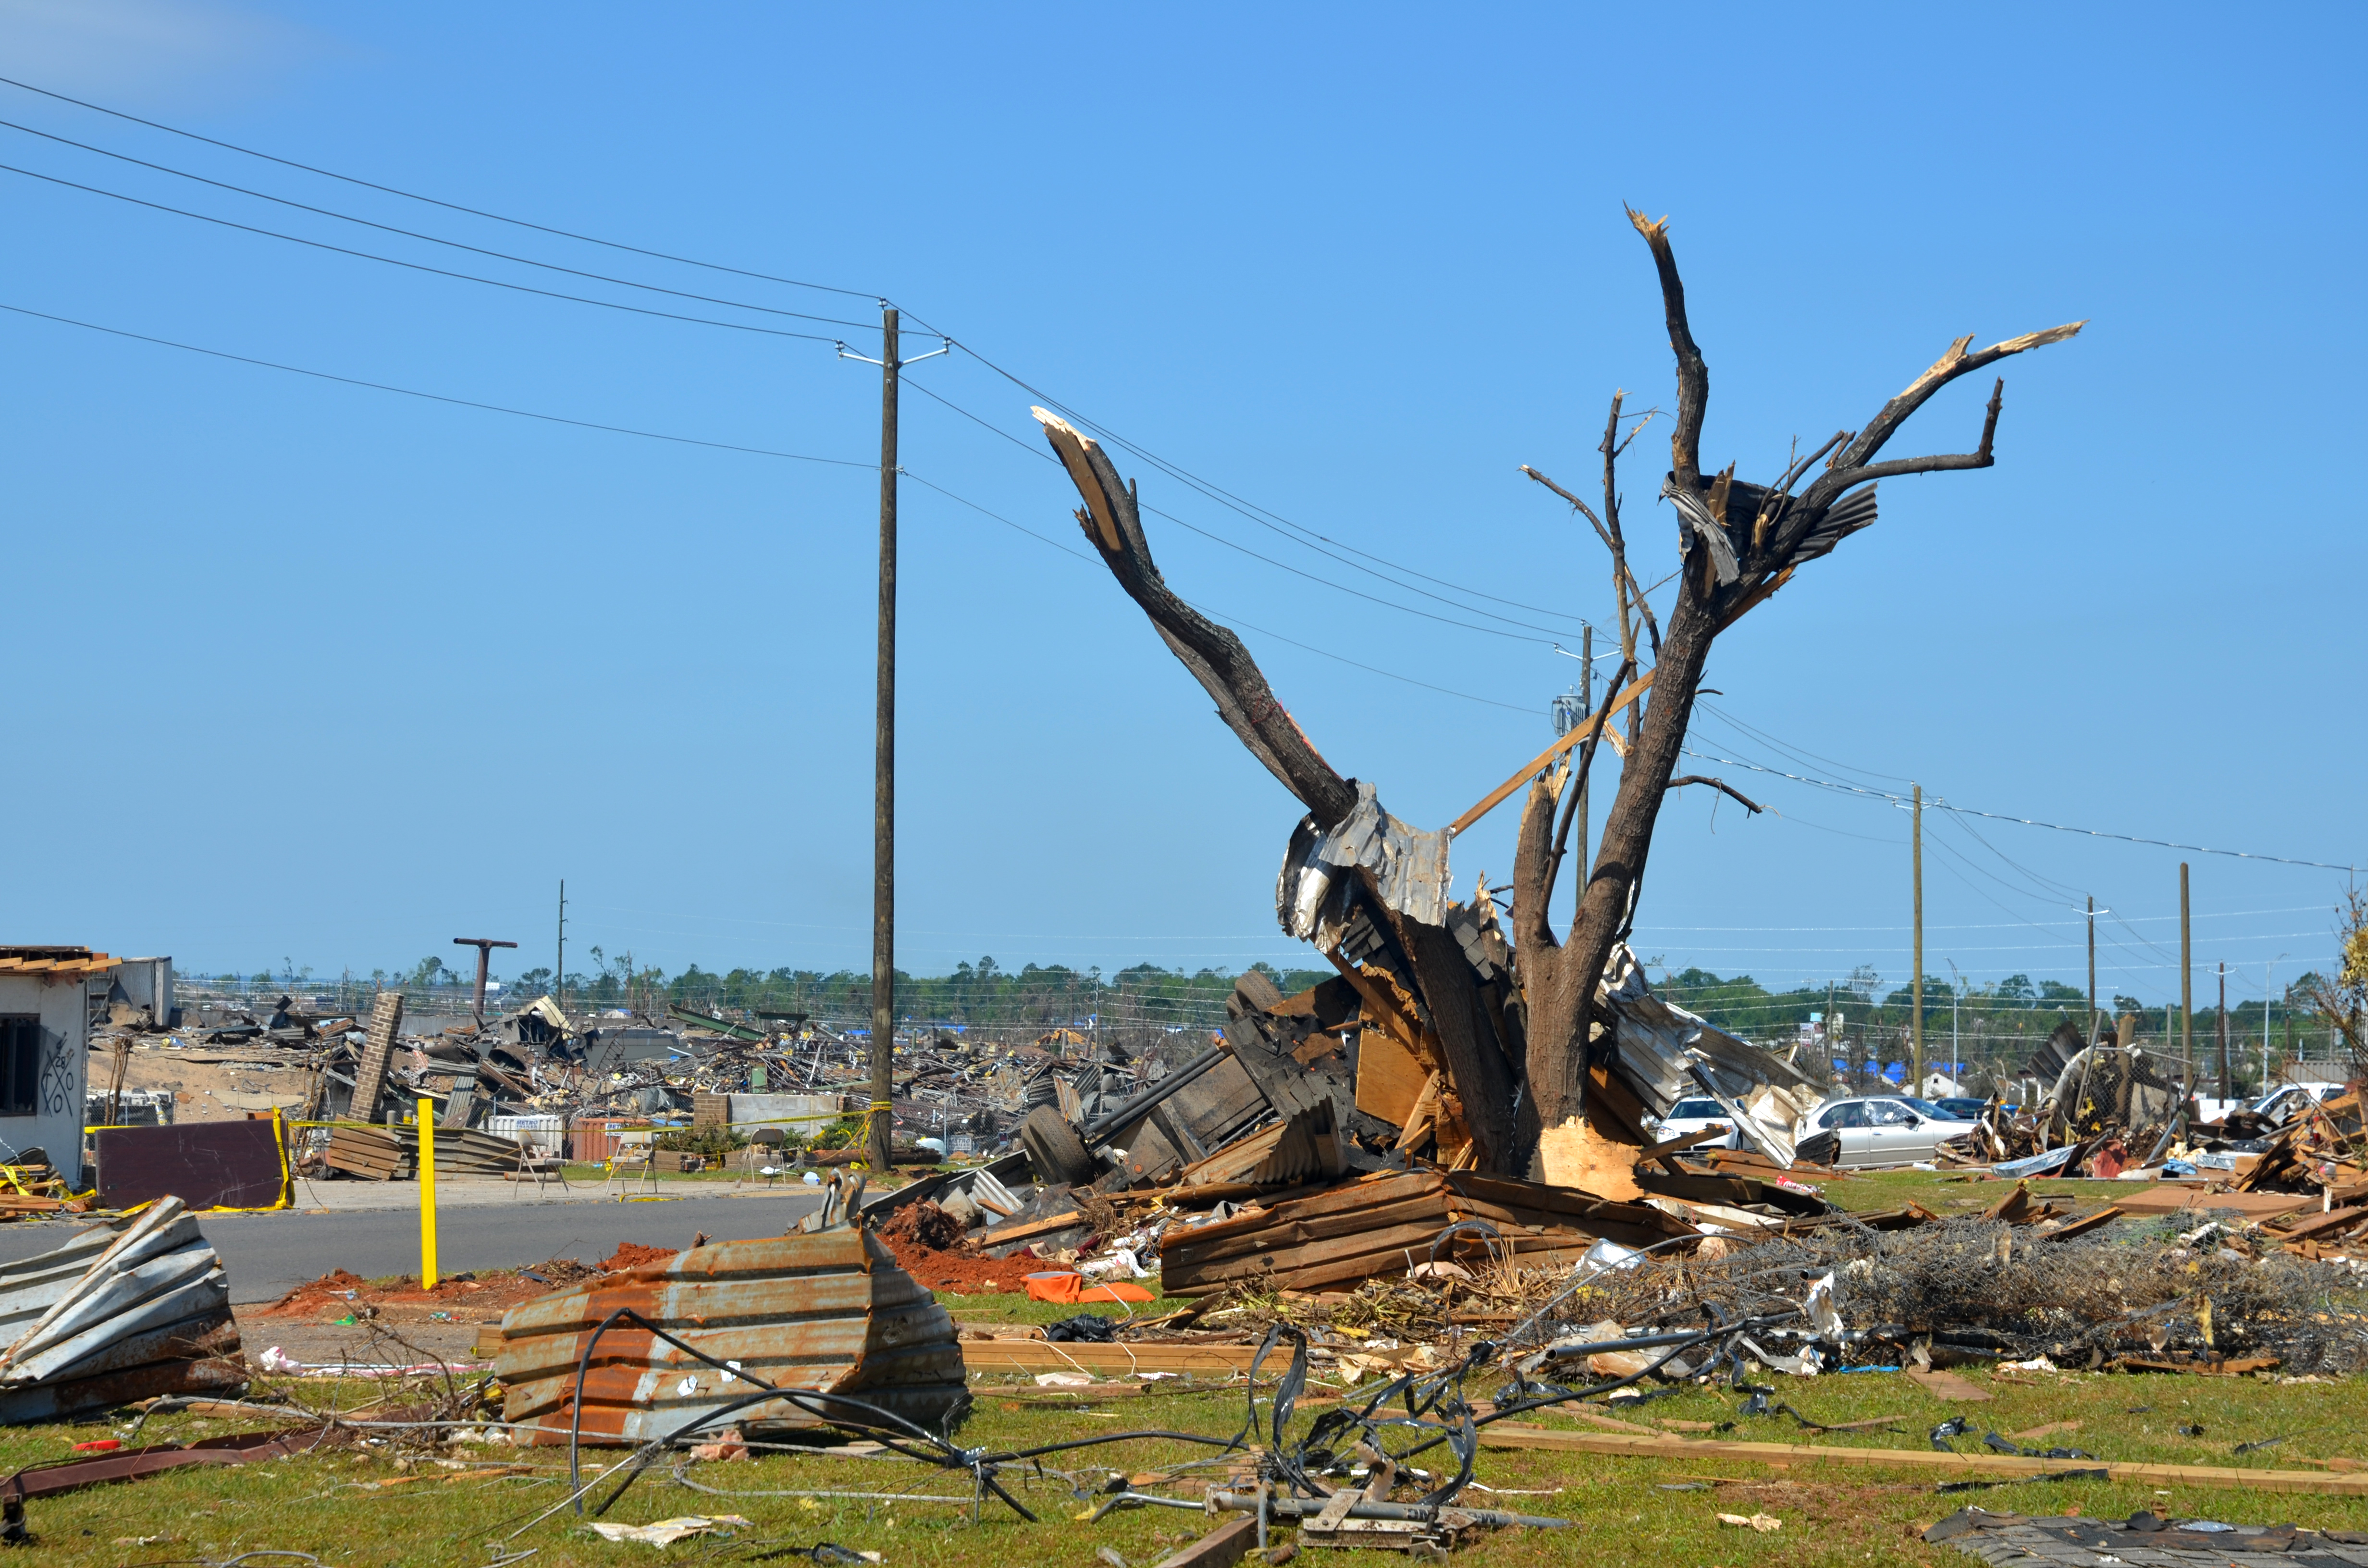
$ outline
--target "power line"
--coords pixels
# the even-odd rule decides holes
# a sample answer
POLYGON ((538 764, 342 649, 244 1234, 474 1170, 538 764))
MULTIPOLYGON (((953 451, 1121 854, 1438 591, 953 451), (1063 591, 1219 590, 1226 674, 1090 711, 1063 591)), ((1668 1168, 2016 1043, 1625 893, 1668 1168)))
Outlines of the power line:
MULTIPOLYGON (((1552 628, 1541 628, 1430 592, 1338 553, 1338 550, 1349 550, 1388 566, 1393 571, 1451 588, 1459 593, 1547 615, 1562 616, 1567 613, 1543 608, 1464 587, 1389 561, 1388 559, 1332 540, 1328 537, 1302 527, 1266 508, 1254 506, 1209 482, 1175 466, 1080 415, 1050 395, 1006 371, 966 345, 962 347, 981 363, 1048 403, 1063 410, 1180 481, 1275 532, 1352 569, 1392 584, 1393 585, 1475 615, 1535 631, 1552 631, 1552 628)), ((381 231, 534 267, 545 269, 627 288, 634 288, 704 302, 860 329, 871 324, 849 322, 655 286, 536 260, 379 222, 242 187, 8 121, 0 121, 0 125, 113 159, 254 198, 381 231)), ((370 189, 544 233, 694 266, 808 288, 826 289, 851 297, 862 297, 862 292, 781 278, 607 241, 419 195, 418 194, 368 181, 197 134, 6 78, 0 78, 1 83, 76 106, 201 142, 370 189)), ((153 209, 302 244, 503 288, 512 288, 544 294, 548 297, 633 311, 636 308, 419 266, 421 265, 327 244, 159 204, 121 194, 20 169, 9 171, 152 208, 153 209)), ((1218 535, 1156 508, 1149 509, 1178 525, 1280 569, 1316 581, 1326 580, 1261 555, 1218 535)), ((1049 456, 916 382, 906 383, 1035 455, 1049 458, 1049 456)), ((1368 596, 1360 596, 1375 604, 1411 614, 1418 614, 1449 625, 1466 624, 1368 596)), ((643 312, 715 326, 740 325, 694 317, 676 315, 674 312, 643 312)), ((817 341, 837 341, 821 338, 816 335, 781 334, 817 341)), ((1466 630, 1491 631, 1482 627, 1465 627, 1466 630)), ((1550 647, 1552 640, 1524 639, 1529 641, 1545 641, 1550 647)), ((1508 633, 1494 632, 1495 635, 1508 636, 1508 633)))
MULTIPOLYGON (((1470 701, 1534 716, 1538 710, 1459 691, 1379 668, 1261 628, 1195 601, 1184 600, 1190 608, 1231 626, 1235 626, 1344 665, 1398 682, 1470 701)), ((914 473, 905 471, 906 476, 951 499, 1080 562, 1098 566, 1100 562, 1080 551, 1070 548, 914 473)))
MULTIPOLYGON (((1924 805, 1928 809, 2082 835, 2157 847, 2304 868, 2360 872, 2360 867, 2188 844, 2057 824, 1954 805, 1939 797, 1926 796, 1924 805)), ((1724 766, 1737 767, 1764 775, 1782 778, 1837 792, 1880 800, 1896 806, 1907 804, 1907 798, 1893 793, 1812 778, 1741 760, 1699 752, 1689 746, 1684 755, 1724 766)))
POLYGON ((580 233, 422 195, 257 151, 1 76, 0 83, 27 92, 222 149, 324 177, 458 212, 584 243, 662 260, 788 286, 864 299, 880 299, 878 290, 854 290, 800 280, 675 255, 580 233))
POLYGON ((869 331, 876 324, 849 321, 690 292, 562 266, 384 223, 220 181, 0 119, 1 127, 220 189, 389 233, 497 259, 587 279, 699 301, 791 318, 869 331))
MULTIPOLYGON (((0 310, 122 338, 290 374, 457 406, 602 432, 748 455, 877 471, 877 461, 834 459, 633 428, 500 405, 302 368, 81 321, 0 302, 0 310)), ((1223 612, 1194 604, 1195 608, 1266 637, 1384 678, 1473 702, 1532 715, 1536 710, 1455 690, 1361 663, 1225 616, 1223 612)), ((1082 562, 1095 564, 1092 559, 908 470, 899 470, 904 476, 1082 562)))
MULTIPOLYGON (((959 347, 986 368, 1042 402, 1047 407, 1152 465, 1197 492, 1252 521, 1340 563, 1473 613, 1494 616, 1491 612, 1429 593, 1335 552, 1347 551, 1395 571, 1472 597, 1534 613, 1578 620, 1568 612, 1505 598, 1426 574, 1299 525, 1269 509, 1247 501, 1144 449, 993 362, 967 343, 930 328, 923 322, 923 327, 959 347)), ((957 410, 1019 444, 1028 446, 979 416, 957 410)))
POLYGON ((769 458, 877 471, 878 462, 828 458, 644 430, 511 407, 369 381, 196 346, 0 302, 0 310, 94 332, 246 365, 423 400, 560 425, 666 442, 769 458))
MULTIPOLYGON (((1378 597, 1269 557, 1156 506, 1144 505, 1142 509, 1222 546, 1281 571, 1377 606, 1471 631, 1553 647, 1553 639, 1529 636, 1475 625, 1378 597)), ((1033 447, 985 419, 916 381, 906 381, 908 386, 1036 457, 1057 463, 1052 453, 1033 447)), ((1457 605, 1468 612, 1505 620, 1513 625, 1529 625, 1472 607, 1457 605)), ((1437 595, 1424 595, 1445 603, 1453 603, 1437 595)), ((1423 593, 1408 585, 1395 584, 1413 592, 1423 593)))
POLYGON ((837 337, 695 316, 542 289, 519 283, 458 272, 293 235, 160 203, 0 163, 0 171, 234 230, 304 246, 428 274, 552 299, 658 318, 780 337, 837 345, 837 337))

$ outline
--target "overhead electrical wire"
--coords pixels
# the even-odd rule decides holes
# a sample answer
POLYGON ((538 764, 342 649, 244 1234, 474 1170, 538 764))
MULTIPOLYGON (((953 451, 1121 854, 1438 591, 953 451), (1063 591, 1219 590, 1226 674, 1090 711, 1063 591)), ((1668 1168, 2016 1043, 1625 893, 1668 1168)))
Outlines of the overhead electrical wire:
MULTIPOLYGON (((1553 638, 1529 636, 1462 621, 1413 607, 1397 604, 1281 562, 1156 506, 1144 505, 1142 509, 1224 547, 1318 585, 1381 607, 1472 631, 1552 647, 1553 638)), ((1056 464, 1058 460, 1049 450, 1036 448, 916 381, 904 383, 1032 455, 1056 464)), ((1458 608, 1518 626, 1531 626, 1474 607, 1456 605, 1458 608)), ((1455 602, 1401 583, 1394 585, 1451 605, 1455 602)), ((1553 628, 1531 628, 1550 632, 1553 628)))
MULTIPOLYGON (((976 352, 966 344, 961 344, 964 351, 998 374, 1054 407, 1101 433, 1108 438, 1154 463, 1178 479, 1262 526, 1293 539, 1297 542, 1355 570, 1363 572, 1406 590, 1472 613, 1506 620, 1510 624, 1528 625, 1507 617, 1499 617, 1476 606, 1464 604, 1441 595, 1437 595, 1337 553, 1337 550, 1349 550, 1388 567, 1393 571, 1453 589, 1459 593, 1536 613, 1560 616, 1567 613, 1530 605, 1460 585, 1390 561, 1386 558, 1305 528, 1267 509, 1244 501, 1228 491, 1173 465, 1090 420, 1046 392, 1025 382, 976 352)), ((850 290, 782 278, 748 269, 732 267, 622 244, 511 217, 481 209, 472 208, 328 170, 199 134, 95 104, 65 95, 56 93, 9 78, 0 77, 0 83, 99 113, 197 142, 311 174, 362 187, 397 196, 440 208, 584 243, 598 244, 625 252, 748 278, 798 287, 821 290, 850 297, 880 297, 869 291, 850 290)), ((848 322, 835 318, 814 316, 802 312, 782 311, 776 308, 679 290, 560 266, 473 245, 387 224, 251 189, 107 149, 8 121, 0 121, 10 128, 100 155, 188 179, 257 199, 398 234, 433 244, 440 244, 522 265, 535 267, 624 287, 639 289, 733 308, 744 309, 847 326, 857 331, 868 328, 871 324, 848 322)), ((1034 449, 989 423, 940 397, 939 401, 947 402, 947 405, 1002 435, 1026 449, 1034 449)), ((169 212, 210 222, 223 222, 228 221, 211 218, 204 214, 191 213, 159 203, 142 203, 169 212)), ((80 186, 76 182, 58 180, 59 183, 126 200, 137 201, 141 199, 126 197, 94 187, 80 186)), ((252 232, 302 244, 319 244, 243 225, 231 224, 234 227, 247 228, 252 232)), ((347 251, 344 253, 383 261, 392 260, 364 253, 347 251)), ((931 396, 938 396, 917 382, 907 382, 931 396)), ((701 318, 681 317, 688 321, 700 322, 704 324, 732 324, 705 322, 701 318)), ((1195 529, 1208 537, 1230 543, 1204 529, 1195 529)), ((495 279, 470 278, 474 281, 493 283, 495 279)), ((574 299, 577 297, 565 295, 553 295, 558 298, 574 299)), ((343 251, 344 247, 322 246, 328 249, 343 251)), ((31 177, 41 178, 54 177, 33 174, 31 177)), ((933 332, 925 322, 920 322, 924 329, 933 332)), ((463 274, 448 274, 456 277, 468 278, 463 274)), ((31 174, 31 171, 16 170, 19 173, 31 174)), ((398 262, 394 265, 416 265, 398 262)), ((596 303, 607 303, 603 301, 583 301, 596 303)), ((438 271, 442 269, 426 268, 430 271, 438 271)), ((783 335, 812 335, 787 334, 783 335)), ((1171 521, 1181 521, 1170 517, 1171 521)), ((1161 516, 1170 516, 1162 511, 1161 516)), ((1387 603, 1377 599, 1376 603, 1387 603)), ((1255 555, 1254 551, 1244 551, 1255 555)))
MULTIPOLYGON (((346 376, 198 346, 0 302, 0 310, 101 334, 255 367, 446 404, 585 429, 746 455, 860 469, 876 473, 878 462, 830 458, 653 431, 518 408, 346 376)), ((1196 604, 1193 608, 1273 640, 1384 678, 1476 703, 1531 715, 1535 710, 1449 688, 1353 660, 1256 626, 1196 604)), ((1004 517, 908 469, 899 469, 901 475, 1086 564, 1099 564, 1086 554, 1004 517)))
POLYGON ((585 429, 736 453, 878 472, 878 462, 829 458, 640 429, 521 409, 350 377, 184 343, 0 302, 0 310, 101 334, 286 373, 437 403, 585 429))
MULTIPOLYGON (((2058 824, 1955 805, 1940 796, 1927 796, 1923 801, 1925 809, 2142 846, 2296 867, 2358 873, 2362 867, 2195 845, 2058 824)), ((1735 767, 1841 793, 1880 800, 1900 809, 1911 804, 1907 796, 1813 778, 1736 758, 1725 757, 1686 747, 1684 755, 1723 766, 1735 767)))
POLYGON ((418 272, 533 295, 631 313, 747 333, 837 345, 842 340, 835 336, 791 331, 752 324, 718 320, 533 287, 526 284, 463 273, 290 234, 203 213, 197 212, 2 163, 0 171, 156 210, 300 245, 418 272))
POLYGON ((1 119, 0 127, 243 196, 396 235, 495 259, 592 280, 706 303, 867 331, 872 324, 692 292, 575 268, 396 226, 238 186, 67 138, 1 119))
POLYGON ((570 240, 670 262, 778 284, 858 298, 879 300, 879 291, 820 284, 670 254, 539 223, 409 191, 275 155, 118 110, 9 78, 0 77, 0 84, 170 134, 319 176, 450 210, 570 240))

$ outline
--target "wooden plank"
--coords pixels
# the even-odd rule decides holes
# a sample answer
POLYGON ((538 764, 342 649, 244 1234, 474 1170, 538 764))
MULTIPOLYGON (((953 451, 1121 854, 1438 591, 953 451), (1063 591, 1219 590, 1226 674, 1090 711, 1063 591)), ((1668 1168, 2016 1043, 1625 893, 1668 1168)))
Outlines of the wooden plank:
POLYGON ((1255 1516, 1245 1515, 1227 1522, 1160 1561, 1154 1568, 1231 1568, 1255 1547, 1260 1522, 1255 1516))
MULTIPOLYGON (((1456 820, 1445 830, 1452 839, 1474 824, 1565 753, 1580 744, 1596 726, 1591 722, 1575 727, 1456 820)), ((1652 686, 1654 673, 1647 670, 1609 704, 1610 714, 1614 714, 1644 694, 1652 686)), ((1602 727, 1606 739, 1611 739, 1609 715, 1602 727)))
POLYGON ((1500 1422, 1478 1428, 1482 1448, 1567 1451, 1702 1461, 1738 1460, 1778 1464, 1832 1463, 2011 1476, 2037 1476, 2069 1471, 2106 1469, 2113 1481, 2349 1496, 2368 1496, 2368 1471, 2342 1473, 2094 1460, 2055 1460, 1984 1452, 1947 1453, 1928 1450, 1664 1437, 1650 1438, 1609 1432, 1570 1432, 1500 1422))
POLYGON ((1406 1128, 1430 1074, 1420 1059, 1390 1031, 1370 1028, 1363 1031, 1360 1041, 1355 1085, 1355 1108, 1401 1128, 1406 1128))
POLYGON ((2155 1185, 2115 1198, 2115 1205, 2127 1214, 2154 1215, 2227 1210, 2237 1211, 2248 1220, 2264 1220, 2304 1210, 2314 1199, 2306 1196, 2260 1192, 2214 1192, 2168 1185, 2155 1185))
MULTIPOLYGON (((1256 1353, 1256 1346, 1150 1344, 1144 1345, 1062 1343, 1029 1339, 962 1340, 961 1346, 966 1370, 972 1373, 1033 1374, 1045 1371, 1084 1371, 1099 1376, 1126 1377, 1140 1371, 1200 1372, 1229 1376, 1247 1369, 1256 1353)), ((1289 1364, 1288 1351, 1277 1352, 1276 1370, 1289 1364)))

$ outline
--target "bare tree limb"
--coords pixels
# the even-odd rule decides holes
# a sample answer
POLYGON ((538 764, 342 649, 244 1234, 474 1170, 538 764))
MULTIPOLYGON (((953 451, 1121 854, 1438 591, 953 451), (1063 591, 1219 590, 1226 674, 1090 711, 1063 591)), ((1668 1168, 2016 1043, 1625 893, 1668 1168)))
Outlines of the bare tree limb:
POLYGON ((1664 301, 1665 313, 1677 364, 1679 406, 1672 438, 1672 466, 1679 484, 1690 492, 1701 489, 1699 445, 1710 390, 1707 365, 1691 332, 1685 306, 1684 289, 1668 237, 1668 219, 1652 222, 1632 208, 1624 210, 1652 251, 1664 301))
POLYGON ((1256 662, 1234 632, 1195 613, 1168 589, 1153 561, 1133 494, 1099 445, 1042 408, 1031 409, 1087 506, 1076 514, 1085 533, 1125 592, 1141 607, 1170 648, 1216 702, 1220 715, 1244 744, 1327 830, 1345 819, 1356 803, 1356 786, 1331 768, 1279 702, 1256 662))
MULTIPOLYGON (((1615 390, 1608 414, 1605 436, 1599 449, 1604 459, 1603 491, 1607 527, 1611 535, 1615 560, 1625 585, 1626 602, 1622 607, 1622 653, 1633 659, 1636 651, 1633 626, 1628 611, 1632 607, 1644 621, 1657 663, 1662 637, 1649 604, 1627 562, 1619 517, 1620 498, 1616 480, 1616 464, 1628 441, 1617 439, 1617 428, 1624 401, 1624 390, 1615 390)), ((1629 722, 1631 739, 1634 736, 1638 717, 1632 711, 1629 722)), ((1628 439, 1633 440, 1645 426, 1641 423, 1628 439)))
POLYGON ((1672 778, 1668 787, 1671 789, 1692 785, 1702 785, 1714 788, 1736 800, 1753 814, 1759 814, 1765 809, 1721 779, 1702 776, 1688 775, 1672 778))
POLYGON ((2007 357, 2070 339, 2086 324, 2084 320, 2019 336, 1968 354, 1971 335, 1955 340, 1941 357, 1900 393, 1889 400, 1873 421, 1846 444, 1791 510, 1775 543, 1779 561, 1783 560, 1846 490, 1887 473, 1930 472, 1947 467, 1964 468, 1989 466, 1988 451, 2003 388, 1995 389, 1977 461, 1939 460, 1902 469, 1871 460, 1911 415, 1939 390, 1959 377, 2007 357))
POLYGON ((1987 407, 1983 430, 1975 453, 1884 460, 1850 470, 1838 477, 1838 488, 1852 488, 1858 483, 1897 475, 1943 471, 1987 468, 1993 465, 1992 444, 2002 404, 2003 379, 1998 377, 1994 386, 1993 395, 1987 407))

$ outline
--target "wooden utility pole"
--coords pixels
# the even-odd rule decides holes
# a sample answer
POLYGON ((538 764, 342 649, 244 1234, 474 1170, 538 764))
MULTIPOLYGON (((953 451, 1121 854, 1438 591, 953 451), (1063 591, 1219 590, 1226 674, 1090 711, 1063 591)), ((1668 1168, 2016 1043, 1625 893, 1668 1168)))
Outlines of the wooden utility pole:
POLYGON ((2096 976, 2096 947, 2094 920, 2095 915, 2093 894, 2087 899, 2088 949, 2088 1002, 2090 1014, 2089 1038, 2092 1044, 2096 1040, 2100 1028, 2096 976))
POLYGON ((2226 1101, 2234 1098, 2228 1020, 2226 995, 2226 961, 2218 965, 2217 1039, 2221 1099, 2226 1101))
POLYGON ((553 972, 553 996, 556 1005, 564 1017, 565 1009, 564 983, 564 931, 566 923, 564 881, 562 878, 559 884, 559 898, 555 965, 553 972))
POLYGON ((2180 869, 2180 1029, 2187 1096, 2192 1097, 2193 1086, 2193 1061, 2192 1018, 2192 937, 2190 921, 2190 890, 2189 863, 2181 862, 2180 869))
POLYGON ((1921 885, 1921 784, 1913 786, 1912 847, 1914 923, 1911 1006, 1913 1010, 1912 1055, 1913 1065, 1909 1089, 1910 1095, 1921 1095, 1925 1062, 1925 1047, 1923 1005, 1923 916, 1921 885))
POLYGON ((883 307, 882 389, 875 773, 874 872, 870 1104, 867 1118, 867 1159, 875 1173, 890 1168, 894 986, 894 983, 895 634, 897 542, 898 401, 900 369, 899 311, 883 307))
MULTIPOLYGON (((1582 902, 1591 863, 1588 852, 1589 817, 1588 779, 1583 773, 1578 784, 1574 827, 1577 868, 1575 879, 1578 898, 1582 902)), ((1582 623, 1582 668, 1581 691, 1585 708, 1585 716, 1591 717, 1594 704, 1592 672, 1592 625, 1582 623)))

